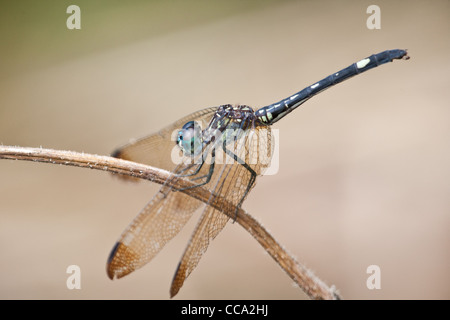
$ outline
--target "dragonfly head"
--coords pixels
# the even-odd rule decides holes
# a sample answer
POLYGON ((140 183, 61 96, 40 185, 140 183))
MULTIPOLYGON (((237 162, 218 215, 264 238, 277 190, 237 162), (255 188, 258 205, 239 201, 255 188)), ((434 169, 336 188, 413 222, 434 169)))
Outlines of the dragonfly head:
POLYGON ((177 144, 181 149, 185 155, 190 156, 195 156, 201 153, 203 146, 202 134, 202 130, 200 126, 197 122, 193 121, 188 121, 182 128, 178 133, 177 138, 177 144))

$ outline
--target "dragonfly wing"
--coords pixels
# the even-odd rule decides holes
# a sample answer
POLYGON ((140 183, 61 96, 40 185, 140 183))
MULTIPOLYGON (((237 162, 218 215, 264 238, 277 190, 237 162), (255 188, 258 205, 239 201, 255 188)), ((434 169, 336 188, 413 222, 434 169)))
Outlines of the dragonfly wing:
MULTIPOLYGON (((107 264, 107 273, 110 278, 120 278, 141 267, 150 261, 164 246, 170 240, 179 232, 202 202, 180 192, 174 192, 167 185, 163 185, 159 191, 137 216, 122 234, 110 253, 107 264)), ((187 122, 195 120, 201 125, 208 123, 217 108, 208 108, 181 119, 157 133, 138 140, 119 149, 113 155, 117 157, 156 166, 165 169, 177 171, 181 170, 188 174, 196 169, 183 162, 177 166, 171 159, 171 150, 176 146, 172 136, 187 122)), ((203 175, 208 166, 204 166, 198 173, 203 175)))
POLYGON ((201 219, 195 230, 192 238, 188 245, 178 266, 170 290, 170 296, 172 297, 176 295, 182 286, 185 280, 198 264, 202 255, 204 254, 209 244, 220 232, 225 226, 229 219, 229 217, 221 212, 211 207, 207 207, 207 211, 203 214, 201 219))
MULTIPOLYGON (((191 114, 175 122, 156 133, 130 142, 127 144, 115 150, 112 154, 112 156, 118 158, 149 165, 171 171, 175 166, 172 157, 173 148, 176 147, 176 135, 185 123, 196 120, 202 128, 205 128, 214 114, 217 110, 217 107, 211 107, 191 114)), ((129 180, 137 180, 135 178, 124 176, 120 177, 129 180)))
POLYGON ((120 278, 147 264, 164 246, 171 239, 179 232, 189 219, 193 213, 201 204, 201 202, 181 192, 173 192, 168 186, 163 186, 150 202, 146 205, 119 238, 111 252, 107 264, 107 273, 110 279, 120 278))
MULTIPOLYGON (((141 267, 150 261, 164 246, 169 241, 179 232, 202 202, 184 193, 173 190, 169 185, 171 179, 178 176, 174 173, 159 190, 159 191, 137 216, 123 233, 115 245, 108 259, 107 268, 108 276, 112 279, 116 277, 120 278, 141 267)), ((183 162, 175 168, 173 172, 182 172, 188 176, 196 175, 204 176, 209 169, 209 165, 196 166, 183 162)), ((194 161, 202 157, 200 153, 194 161)), ((208 152, 206 145, 204 152, 208 152)))
MULTIPOLYGON (((247 188, 252 178, 251 172, 239 163, 228 160, 228 164, 218 165, 220 167, 216 169, 217 175, 214 179, 214 186, 209 203, 213 203, 215 198, 219 196, 228 200, 229 207, 218 210, 211 206, 207 206, 198 223, 185 250, 174 276, 171 287, 170 292, 171 297, 175 296, 183 284, 185 280, 198 264, 202 256, 205 252, 209 244, 220 232, 223 229, 230 218, 225 212, 232 215, 236 206, 241 203, 242 199, 248 194, 247 188)), ((247 133, 240 141, 241 145, 234 148, 236 154, 240 159, 245 161, 256 174, 259 176, 267 165, 265 162, 257 159, 251 161, 251 157, 257 154, 264 154, 265 158, 273 156, 263 152, 259 146, 261 140, 265 144, 262 149, 267 148, 267 141, 272 141, 270 128, 266 128, 256 129, 247 133)), ((249 187, 254 188, 254 183, 249 187)))

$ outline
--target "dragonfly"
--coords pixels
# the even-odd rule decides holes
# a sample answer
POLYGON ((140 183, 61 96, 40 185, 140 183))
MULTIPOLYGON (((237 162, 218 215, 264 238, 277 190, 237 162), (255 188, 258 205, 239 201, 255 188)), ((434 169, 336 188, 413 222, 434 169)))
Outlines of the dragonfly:
POLYGON ((144 266, 156 256, 168 241, 178 234, 197 209, 203 207, 201 215, 181 258, 172 281, 170 292, 171 298, 177 294, 186 279, 198 264, 210 243, 223 229, 230 219, 236 219, 229 212, 239 209, 254 186, 257 177, 264 174, 270 164, 274 148, 274 141, 271 126, 308 100, 326 89, 363 72, 397 59, 409 59, 406 50, 394 49, 374 54, 330 75, 323 79, 280 101, 255 110, 246 105, 232 105, 228 104, 204 109, 193 113, 175 122, 156 133, 131 142, 115 150, 112 156, 165 169, 171 173, 166 182, 124 231, 114 245, 107 262, 107 273, 110 279, 120 278, 144 266), (191 188, 204 187, 212 194, 206 204, 171 186, 170 180, 182 177, 193 181, 191 188), (211 205, 218 196, 226 200, 230 208, 217 208, 211 205))

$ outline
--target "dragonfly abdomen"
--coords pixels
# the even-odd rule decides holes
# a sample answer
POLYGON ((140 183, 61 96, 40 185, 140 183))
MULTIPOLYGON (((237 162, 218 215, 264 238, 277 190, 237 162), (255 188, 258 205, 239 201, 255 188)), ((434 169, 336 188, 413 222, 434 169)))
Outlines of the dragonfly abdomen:
POLYGON ((270 125, 279 120, 305 102, 309 99, 326 89, 331 87, 354 76, 383 64, 393 61, 395 59, 409 59, 406 50, 397 50, 387 50, 377 54, 374 54, 351 65, 337 72, 332 74, 325 78, 289 97, 271 105, 261 108, 254 113, 256 117, 262 124, 270 125))

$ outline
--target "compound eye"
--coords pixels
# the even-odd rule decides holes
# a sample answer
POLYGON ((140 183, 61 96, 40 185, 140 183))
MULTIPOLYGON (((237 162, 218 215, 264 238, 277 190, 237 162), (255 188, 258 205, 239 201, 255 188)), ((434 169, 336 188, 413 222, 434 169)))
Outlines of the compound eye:
POLYGON ((200 126, 195 121, 191 121, 186 123, 178 133, 177 140, 177 144, 182 150, 185 155, 190 156, 194 156, 200 154, 202 150, 203 145, 202 140, 202 131, 200 126))

